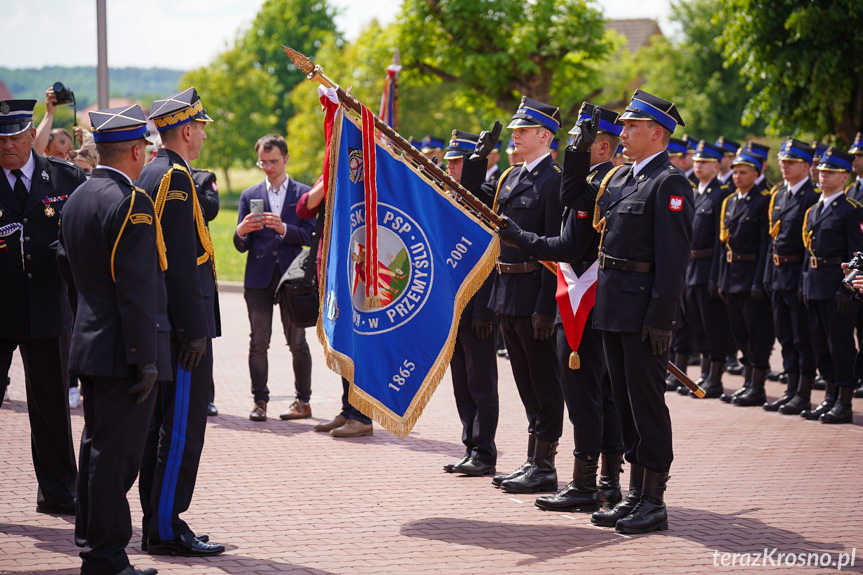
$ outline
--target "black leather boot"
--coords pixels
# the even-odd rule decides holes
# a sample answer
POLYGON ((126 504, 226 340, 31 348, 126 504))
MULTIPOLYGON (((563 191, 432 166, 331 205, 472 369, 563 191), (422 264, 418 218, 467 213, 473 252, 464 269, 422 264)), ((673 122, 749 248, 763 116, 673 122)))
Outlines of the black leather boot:
POLYGON ((755 368, 752 372, 752 377, 751 384, 747 391, 731 400, 733 404, 741 406, 760 406, 764 404, 766 400, 765 385, 767 370, 755 368))
POLYGON ((826 389, 825 398, 820 405, 813 410, 805 410, 800 413, 801 417, 808 420, 818 420, 824 414, 830 411, 836 403, 837 395, 837 391, 835 383, 831 382, 826 382, 825 385, 826 389))
POLYGON ((630 464, 630 475, 629 490, 627 496, 615 505, 612 509, 596 511, 592 514, 591 521, 595 525, 607 527, 614 527, 620 519, 629 515, 641 499, 643 481, 644 481, 644 470, 643 466, 635 464, 630 464))
POLYGON ((819 374, 814 380, 813 385, 813 389, 818 390, 825 390, 827 387, 827 383, 823 376, 819 374))
POLYGON ((554 462, 558 441, 550 442, 537 439, 535 441, 535 458, 533 464, 529 466, 525 473, 517 477, 503 481, 500 486, 502 490, 513 493, 532 493, 546 491, 558 491, 558 483, 554 462))
POLYGON ((598 460, 583 461, 575 457, 573 476, 573 481, 554 495, 540 497, 536 499, 535 506, 540 509, 552 511, 578 511, 589 512, 596 511, 599 507, 599 494, 596 483, 598 460))
POLYGON ((744 382, 743 386, 731 394, 721 393, 720 399, 724 402, 731 403, 733 399, 746 392, 751 384, 753 370, 752 366, 746 365, 743 370, 744 382))
POLYGON ((852 387, 843 387, 839 387, 839 396, 832 409, 819 417, 820 421, 826 424, 840 424, 853 422, 852 401, 854 390, 852 387))
POLYGON ((672 372, 668 372, 665 379, 666 385, 666 391, 676 391, 681 384, 678 381, 671 373, 672 372))
POLYGON ((804 411, 811 410, 811 392, 814 378, 810 376, 800 375, 797 392, 793 398, 786 403, 779 407, 779 412, 788 415, 799 415, 804 411))
MULTIPOLYGON (((725 366, 725 361, 710 361, 709 373, 704 382, 699 384, 705 390, 705 398, 719 398, 723 393, 723 387, 721 379, 725 366)), ((692 391, 688 391, 691 397, 699 397, 692 391)))
MULTIPOLYGON (((660 473, 645 469, 641 499, 632 512, 625 517, 620 519, 616 524, 616 531, 628 534, 641 534, 656 531, 668 530, 668 519, 666 507, 664 503, 664 494, 669 476, 668 472, 660 473)), ((766 369, 764 373, 766 378, 766 369)))
MULTIPOLYGON (((676 354, 676 361, 674 362, 681 370, 685 375, 687 372, 687 368, 689 356, 682 354, 676 354)), ((682 383, 678 382, 678 386, 676 390, 679 394, 683 395, 687 395, 689 393, 689 389, 682 383)))
POLYGON ((711 363, 709 358, 706 354, 701 356, 700 364, 701 370, 699 378, 694 382, 698 385, 703 387, 709 377, 710 371, 710 365, 711 363))
POLYGON ((785 393, 779 398, 772 402, 766 403, 762 406, 766 411, 770 411, 772 412, 779 411, 779 408, 793 399, 796 395, 799 386, 800 374, 792 373, 787 373, 787 387, 785 393))
POLYGON ((622 468, 623 456, 602 454, 602 458, 600 476, 598 487, 600 505, 604 508, 611 508, 622 500, 621 488, 619 479, 622 468))
POLYGON ((527 451, 527 460, 521 466, 511 473, 507 474, 500 474, 493 476, 492 483, 498 489, 503 481, 517 477, 524 474, 529 467, 533 465, 535 454, 535 443, 536 439, 534 434, 529 434, 529 439, 527 451))
POLYGON ((861 384, 855 389, 853 396, 857 398, 863 398, 863 383, 860 383, 860 380, 857 382, 861 384))

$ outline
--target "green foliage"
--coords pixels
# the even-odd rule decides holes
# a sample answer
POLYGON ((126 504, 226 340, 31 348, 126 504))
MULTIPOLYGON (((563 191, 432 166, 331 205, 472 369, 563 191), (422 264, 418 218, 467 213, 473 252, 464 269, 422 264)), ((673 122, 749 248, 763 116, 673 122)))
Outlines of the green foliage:
MULTIPOLYGON (((209 115, 215 120, 206 126, 207 140, 203 146, 200 158, 194 163, 198 167, 227 169, 241 167, 253 167, 256 160, 254 145, 258 138, 268 133, 279 132, 277 118, 272 111, 278 99, 278 87, 275 77, 254 66, 252 55, 234 46, 219 55, 211 64, 187 73, 181 80, 181 88, 195 86, 209 115)), ((227 171, 225 177, 226 190, 232 188, 227 171)))
POLYGON ((727 23, 721 41, 728 61, 741 67, 741 71, 754 95, 744 109, 744 121, 749 123, 761 117, 767 122, 769 131, 773 134, 810 132, 820 139, 834 133, 847 144, 863 126, 863 65, 858 48, 863 40, 863 4, 857 0, 834 0, 830 2, 813 2, 809 0, 730 0, 715 6, 727 23))
POLYGON ((671 20, 679 26, 681 32, 674 38, 660 38, 639 55, 640 66, 644 71, 644 89, 661 95, 675 102, 686 124, 682 131, 701 139, 714 140, 721 135, 740 141, 745 140, 753 130, 762 128, 763 122, 748 121, 748 127, 741 126, 741 117, 750 95, 747 91, 747 82, 741 77, 739 65, 725 62, 720 38, 727 25, 728 15, 715 11, 716 3, 709 0, 679 0, 671 6, 671 20))
POLYGON ((333 34, 339 39, 334 22, 335 11, 326 0, 265 0, 248 30, 236 43, 239 50, 252 56, 254 66, 275 78, 278 88, 274 93, 277 97, 273 111, 278 119, 278 125, 284 127, 294 114, 290 101, 290 93, 296 85, 305 80, 304 74, 296 68, 283 52, 281 45, 288 46, 310 57, 314 57, 324 41, 333 34))
MULTIPOLYGON (((402 50, 406 67, 482 94, 502 110, 515 111, 522 94, 549 103, 560 103, 577 109, 583 99, 592 92, 597 80, 597 69, 592 65, 608 53, 611 44, 603 34, 603 19, 600 12, 585 0, 538 0, 527 2, 520 0, 405 0, 400 20, 399 46, 402 50)), ((562 112, 565 117, 572 112, 564 107, 562 112)))
POLYGON ((213 242, 217 274, 220 281, 243 281, 247 253, 238 252, 233 243, 233 235, 237 225, 238 213, 236 209, 231 210, 222 208, 216 218, 209 223, 210 236, 213 242))
MULTIPOLYGON (((97 72, 95 67, 53 67, 12 69, 0 67, 0 78, 16 98, 35 98, 44 104, 45 90, 58 81, 74 91, 79 110, 97 102, 97 72)), ((145 107, 149 107, 153 100, 176 92, 177 84, 184 71, 161 68, 110 68, 109 73, 109 89, 111 97, 122 97, 140 100, 145 107)))

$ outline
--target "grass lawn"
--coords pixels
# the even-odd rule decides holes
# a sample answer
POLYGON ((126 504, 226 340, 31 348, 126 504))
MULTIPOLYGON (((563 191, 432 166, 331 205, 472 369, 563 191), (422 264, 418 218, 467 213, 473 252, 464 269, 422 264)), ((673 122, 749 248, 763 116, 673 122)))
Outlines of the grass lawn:
POLYGON ((214 220, 209 223, 210 233, 214 246, 217 276, 219 280, 234 281, 242 282, 245 268, 246 254, 238 252, 233 244, 233 236, 237 223, 237 210, 222 207, 214 220))

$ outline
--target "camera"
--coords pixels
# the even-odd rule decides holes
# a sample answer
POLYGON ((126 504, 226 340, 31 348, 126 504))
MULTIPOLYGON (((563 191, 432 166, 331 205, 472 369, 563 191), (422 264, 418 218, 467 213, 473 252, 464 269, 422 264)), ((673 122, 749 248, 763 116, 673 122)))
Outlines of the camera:
POLYGON ((842 287, 848 292, 852 294, 858 293, 857 289, 853 287, 852 282, 859 277, 860 277, 863 272, 863 252, 855 252, 854 256, 848 264, 848 272, 842 281, 842 287))
POLYGON ((54 91, 57 99, 57 105, 70 104, 74 103, 75 101, 74 93, 69 89, 64 86, 61 82, 55 82, 53 86, 54 91))

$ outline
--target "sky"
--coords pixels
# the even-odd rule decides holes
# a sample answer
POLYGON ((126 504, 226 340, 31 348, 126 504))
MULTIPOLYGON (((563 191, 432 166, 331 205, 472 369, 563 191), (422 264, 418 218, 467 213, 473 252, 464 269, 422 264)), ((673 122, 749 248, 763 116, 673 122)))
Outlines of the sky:
MULTIPOLYGON (((249 25, 263 0, 149 0, 145 2, 126 0, 107 1, 108 21, 108 61, 110 67, 161 67, 188 70, 205 65, 227 46, 241 28, 249 25), (190 22, 193 26, 192 34, 187 31, 190 22)), ((93 66, 97 60, 96 27, 96 0, 46 0, 26 1, 0 0, 3 16, 3 33, 0 37, 0 66, 15 68, 53 66, 93 66)), ((340 11, 336 24, 349 40, 356 38, 363 27, 376 17, 383 25, 392 22, 398 11, 402 0, 329 0, 340 11)), ((655 18, 666 30, 670 0, 599 0, 595 3, 602 8, 607 18, 655 18)))

